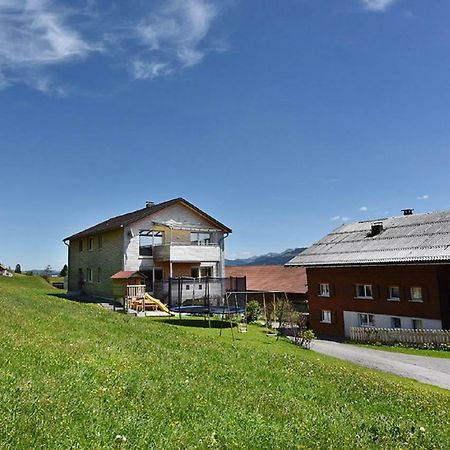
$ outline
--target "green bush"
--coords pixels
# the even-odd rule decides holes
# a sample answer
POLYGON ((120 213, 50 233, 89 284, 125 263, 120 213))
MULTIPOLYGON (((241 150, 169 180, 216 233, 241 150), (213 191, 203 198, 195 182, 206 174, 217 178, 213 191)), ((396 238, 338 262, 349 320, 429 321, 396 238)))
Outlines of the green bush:
POLYGON ((301 346, 307 349, 309 349, 311 344, 311 342, 314 338, 315 340, 315 335, 313 331, 309 329, 306 330, 301 333, 301 346))
POLYGON ((258 320, 261 314, 261 307, 259 303, 255 300, 252 300, 247 303, 247 322, 250 323, 254 322, 258 320))

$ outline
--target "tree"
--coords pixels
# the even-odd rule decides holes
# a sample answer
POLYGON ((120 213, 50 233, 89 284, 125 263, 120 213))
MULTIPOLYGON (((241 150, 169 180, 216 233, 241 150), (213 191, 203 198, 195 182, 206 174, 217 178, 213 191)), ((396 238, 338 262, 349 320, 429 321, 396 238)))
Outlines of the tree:
POLYGON ((67 276, 68 268, 67 264, 64 264, 64 265, 59 274, 60 277, 65 277, 67 276))
POLYGON ((51 271, 52 271, 51 265, 47 265, 44 270, 44 273, 43 278, 49 281, 51 275, 51 271))
POLYGON ((15 270, 14 272, 18 274, 21 274, 22 273, 21 269, 21 265, 20 264, 16 264, 15 270))
POLYGON ((258 301, 254 300, 252 300, 248 302, 247 307, 247 322, 249 323, 256 322, 259 318, 261 314, 261 307, 258 301))

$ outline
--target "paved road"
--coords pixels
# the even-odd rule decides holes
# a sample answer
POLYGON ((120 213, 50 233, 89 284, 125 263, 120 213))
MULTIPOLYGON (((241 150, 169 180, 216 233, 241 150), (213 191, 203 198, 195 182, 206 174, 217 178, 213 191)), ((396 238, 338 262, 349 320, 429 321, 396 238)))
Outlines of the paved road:
POLYGON ((376 350, 345 344, 330 341, 318 340, 314 340, 311 346, 312 350, 324 354, 340 359, 346 360, 364 366, 414 379, 424 383, 435 385, 446 389, 450 389, 450 358, 437 358, 424 356, 420 356, 376 350))

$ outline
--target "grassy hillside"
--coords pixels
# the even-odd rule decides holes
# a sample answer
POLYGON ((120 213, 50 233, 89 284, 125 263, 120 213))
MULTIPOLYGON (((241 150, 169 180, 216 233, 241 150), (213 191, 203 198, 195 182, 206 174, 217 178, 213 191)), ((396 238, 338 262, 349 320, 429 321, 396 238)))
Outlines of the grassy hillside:
POLYGON ((298 348, 288 342, 266 337, 260 328, 252 327, 233 344, 228 329, 219 338, 219 330, 196 327, 205 321, 154 320, 134 318, 102 310, 96 305, 74 303, 54 296, 59 293, 39 278, 21 277, 0 278, 0 449, 63 448, 317 448, 450 448, 450 394, 445 391, 361 368, 298 348), (114 442, 117 434, 127 437, 120 446, 114 442))

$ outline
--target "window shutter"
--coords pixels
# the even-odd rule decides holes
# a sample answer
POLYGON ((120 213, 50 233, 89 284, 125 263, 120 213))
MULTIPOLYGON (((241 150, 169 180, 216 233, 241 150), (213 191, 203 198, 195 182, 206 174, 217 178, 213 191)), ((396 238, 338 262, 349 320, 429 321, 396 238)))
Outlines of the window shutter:
POLYGON ((372 285, 373 297, 374 299, 378 299, 380 296, 380 289, 379 285, 375 284, 372 285))
POLYGON ((335 285, 330 283, 329 285, 330 293, 330 297, 334 297, 335 295, 335 285))
POLYGON ((317 296, 320 296, 321 292, 320 291, 320 283, 318 283, 317 286, 317 296))
POLYGON ((407 301, 410 301, 411 299, 411 289, 408 285, 408 287, 405 287, 403 290, 405 294, 404 297, 407 301))

